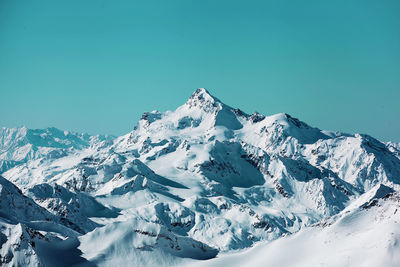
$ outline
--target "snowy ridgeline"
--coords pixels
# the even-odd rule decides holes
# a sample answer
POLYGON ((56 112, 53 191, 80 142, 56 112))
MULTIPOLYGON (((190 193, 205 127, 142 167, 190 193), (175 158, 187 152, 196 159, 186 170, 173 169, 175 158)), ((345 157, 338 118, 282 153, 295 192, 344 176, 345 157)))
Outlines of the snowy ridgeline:
POLYGON ((383 143, 369 136, 322 131, 286 114, 266 116, 256 113, 249 115, 240 110, 229 107, 203 89, 198 89, 185 104, 174 111, 145 113, 133 131, 121 137, 93 136, 55 129, 33 130, 22 128, 0 130, 0 250, 0 265, 15 266, 167 266, 173 265, 196 266, 400 266, 400 145, 395 143, 383 143))

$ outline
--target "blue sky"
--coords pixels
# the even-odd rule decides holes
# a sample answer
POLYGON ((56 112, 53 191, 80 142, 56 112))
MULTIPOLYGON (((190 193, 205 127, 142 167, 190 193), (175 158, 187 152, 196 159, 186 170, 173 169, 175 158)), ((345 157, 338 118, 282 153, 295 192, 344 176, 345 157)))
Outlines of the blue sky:
POLYGON ((277 1, 189 1, 105 1, 97 0, 75 1, 22 1, 2 0, 0 4, 0 126, 13 127, 23 125, 33 128, 52 126, 71 130, 119 135, 130 131, 144 111, 174 109, 185 102, 195 88, 204 87, 227 104, 240 108, 249 113, 256 111, 267 115, 285 112, 321 129, 366 133, 383 140, 400 141, 400 0, 277 1))

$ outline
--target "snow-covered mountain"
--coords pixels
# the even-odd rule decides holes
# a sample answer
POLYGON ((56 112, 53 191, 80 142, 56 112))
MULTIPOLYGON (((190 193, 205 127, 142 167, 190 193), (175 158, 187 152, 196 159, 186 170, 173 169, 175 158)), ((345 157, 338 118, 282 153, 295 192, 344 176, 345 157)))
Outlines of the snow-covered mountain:
MULTIPOLYGON (((250 115, 227 105, 204 89, 197 89, 185 104, 173 111, 161 112, 146 112, 131 132, 116 138, 64 132, 53 128, 43 130, 13 129, 2 128, 0 135, 0 163, 3 171, 0 195, 1 250, 0 259, 3 264, 44 265, 80 265, 117 266, 129 263, 136 266, 147 265, 231 264, 240 262, 239 257, 256 256, 255 266, 294 266, 292 261, 273 261, 268 265, 268 256, 279 250, 284 255, 304 244, 312 251, 317 244, 335 243, 320 247, 322 255, 344 244, 334 241, 336 236, 352 242, 340 256, 359 263, 355 257, 369 256, 378 245, 374 262, 385 259, 385 266, 400 265, 396 250, 400 251, 400 232, 394 230, 399 224, 400 156, 400 144, 384 143, 367 135, 327 132, 311 126, 287 114, 266 116, 256 113, 250 115), (355 249, 360 242, 370 242, 371 246, 365 249, 355 249), (253 246, 257 247, 245 253, 223 256, 253 246), (30 233, 36 231, 45 237, 39 240, 30 233), (383 235, 381 242, 374 240, 374 235, 383 235), (13 249, 15 243, 23 244, 20 250, 13 249), (19 208, 8 211, 15 201, 19 208), (68 260, 53 254, 68 256, 68 260), (221 259, 205 261, 216 256, 221 259)), ((334 262, 334 257, 315 256, 311 261, 305 261, 313 255, 299 252, 298 262, 306 266, 347 266, 345 261, 334 262)))
POLYGON ((38 129, 32 130, 25 127, 13 128, 8 128, 2 127, 0 130, 0 173, 5 171, 17 165, 22 164, 31 159, 46 158, 58 158, 66 156, 70 152, 74 150, 81 150, 90 146, 103 142, 111 141, 113 137, 100 135, 91 136, 87 134, 83 134, 67 131, 62 131, 53 127, 54 128, 38 129))

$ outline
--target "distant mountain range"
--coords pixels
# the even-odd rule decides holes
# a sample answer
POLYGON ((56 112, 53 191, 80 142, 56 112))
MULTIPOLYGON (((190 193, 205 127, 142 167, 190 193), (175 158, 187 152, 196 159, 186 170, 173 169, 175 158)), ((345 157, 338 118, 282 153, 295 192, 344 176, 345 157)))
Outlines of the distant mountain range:
POLYGON ((202 88, 196 90, 186 103, 173 111, 161 112, 157 111, 145 112, 138 123, 130 133, 119 137, 83 134, 50 128, 42 130, 33 130, 25 128, 0 128, 0 264, 9 266, 199 266, 400 266, 400 144, 382 142, 367 135, 322 131, 285 113, 267 116, 256 113, 250 115, 227 105, 202 88))

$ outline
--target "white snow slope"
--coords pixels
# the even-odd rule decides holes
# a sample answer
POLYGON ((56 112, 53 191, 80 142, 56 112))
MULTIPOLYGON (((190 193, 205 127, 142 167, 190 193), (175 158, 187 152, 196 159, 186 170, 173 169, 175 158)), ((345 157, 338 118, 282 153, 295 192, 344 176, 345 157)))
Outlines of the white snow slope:
POLYGON ((384 143, 366 135, 322 131, 286 114, 266 116, 256 113, 248 115, 223 103, 203 89, 197 89, 185 104, 173 111, 144 113, 140 121, 129 134, 116 138, 64 132, 53 128, 38 130, 2 128, 0 132, 0 253, 0 264, 7 266, 168 266, 178 265, 192 266, 400 266, 399 224, 400 144, 384 143))

